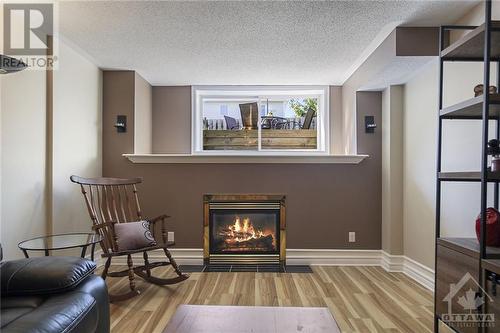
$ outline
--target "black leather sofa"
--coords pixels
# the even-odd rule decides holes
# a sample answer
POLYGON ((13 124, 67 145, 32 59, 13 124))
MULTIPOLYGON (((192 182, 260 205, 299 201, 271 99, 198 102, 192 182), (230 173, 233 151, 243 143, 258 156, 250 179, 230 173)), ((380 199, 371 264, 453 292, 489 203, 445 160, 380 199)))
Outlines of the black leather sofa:
POLYGON ((106 285, 102 278, 93 274, 96 267, 95 262, 75 257, 38 257, 4 262, 0 265, 1 289, 0 332, 5 333, 50 333, 54 332, 89 333, 108 333, 110 329, 109 302, 106 285))

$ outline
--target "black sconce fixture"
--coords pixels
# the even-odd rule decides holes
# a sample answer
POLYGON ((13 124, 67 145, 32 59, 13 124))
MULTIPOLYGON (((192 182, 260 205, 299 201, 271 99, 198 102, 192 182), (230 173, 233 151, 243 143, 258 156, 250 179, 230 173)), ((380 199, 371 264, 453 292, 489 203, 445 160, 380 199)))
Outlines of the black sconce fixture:
POLYGON ((365 133, 374 133, 377 126, 375 122, 374 116, 365 116, 365 133))
POLYGON ((117 119, 115 124, 114 125, 114 126, 117 130, 118 133, 125 133, 126 131, 126 116, 124 115, 117 115, 117 119))

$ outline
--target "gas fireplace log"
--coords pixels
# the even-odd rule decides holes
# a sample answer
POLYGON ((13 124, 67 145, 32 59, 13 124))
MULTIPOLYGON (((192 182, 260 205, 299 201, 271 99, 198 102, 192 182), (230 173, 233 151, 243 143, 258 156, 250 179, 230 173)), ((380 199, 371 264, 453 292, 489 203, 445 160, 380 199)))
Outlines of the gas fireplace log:
POLYGON ((256 249, 275 250, 274 241, 274 239, 272 235, 269 235, 258 238, 253 238, 248 240, 237 242, 239 241, 232 242, 228 242, 228 247, 235 249, 237 248, 246 249, 244 248, 252 249, 256 249))

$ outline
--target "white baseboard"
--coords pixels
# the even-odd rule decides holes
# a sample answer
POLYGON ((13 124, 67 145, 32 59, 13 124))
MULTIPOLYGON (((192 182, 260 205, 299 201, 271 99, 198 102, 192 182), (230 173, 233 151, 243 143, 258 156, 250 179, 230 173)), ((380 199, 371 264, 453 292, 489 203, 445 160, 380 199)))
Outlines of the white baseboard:
MULTIPOLYGON (((410 258, 400 255, 391 255, 382 250, 359 250, 337 249, 287 249, 287 264, 294 265, 348 266, 380 266, 390 272, 402 272, 426 288, 434 290, 434 271, 410 258)), ((185 265, 203 265, 203 250, 200 248, 171 248, 170 251, 178 264, 185 265)), ((149 258, 153 261, 165 258, 163 251, 157 250, 149 252, 149 258)), ((112 265, 126 265, 126 256, 113 258, 112 265)), ((95 259, 99 267, 105 262, 101 256, 102 251, 96 251, 95 259)), ((135 260, 142 260, 142 253, 132 255, 135 260)))
POLYGON ((426 288, 430 290, 434 290, 434 285, 435 275, 433 270, 422 264, 406 256, 400 255, 391 255, 381 249, 381 265, 386 271, 393 272, 402 272, 426 288))
POLYGON ((355 250, 333 249, 286 249, 286 263, 292 265, 312 265, 335 266, 380 266, 380 250, 355 250))
POLYGON ((421 264, 410 258, 406 257, 405 267, 403 272, 407 275, 415 280, 428 289, 433 291, 435 284, 435 275, 434 271, 426 266, 421 264))
POLYGON ((391 255, 386 252, 382 250, 381 251, 381 265, 386 271, 393 272, 403 272, 404 270, 405 260, 405 256, 399 255, 391 255))

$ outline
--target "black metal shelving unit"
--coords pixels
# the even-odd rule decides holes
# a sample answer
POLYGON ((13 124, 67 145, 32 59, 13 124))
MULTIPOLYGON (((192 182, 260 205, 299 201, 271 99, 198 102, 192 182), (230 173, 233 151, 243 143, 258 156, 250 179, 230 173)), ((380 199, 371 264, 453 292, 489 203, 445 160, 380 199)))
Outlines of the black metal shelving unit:
MULTIPOLYGON (((478 246, 479 256, 477 265, 479 280, 483 288, 485 280, 482 261, 490 259, 500 259, 500 252, 487 247, 485 242, 486 236, 486 216, 488 193, 488 183, 493 183, 493 193, 494 207, 498 209, 500 173, 490 171, 488 167, 488 151, 489 125, 490 121, 495 121, 496 125, 495 137, 500 138, 500 94, 488 94, 488 88, 490 84, 490 70, 491 62, 497 62, 497 75, 496 86, 499 87, 500 79, 500 21, 491 21, 492 4, 490 0, 484 1, 485 9, 485 23, 480 26, 444 26, 440 27, 439 86, 438 115, 436 201, 436 250, 435 257, 436 261, 435 272, 438 273, 438 243, 440 239, 441 219, 441 191, 443 182, 479 182, 481 186, 481 203, 480 207, 481 217, 480 237, 478 246), (481 121, 482 126, 481 157, 481 167, 480 171, 462 172, 447 172, 442 170, 442 156, 443 122, 456 119, 481 121), (453 62, 483 62, 484 74, 483 80, 484 94, 464 101, 443 109, 443 87, 444 63, 453 62), (448 46, 451 31, 468 32, 455 42, 448 46)), ((437 290, 436 288, 434 303, 434 332, 439 332, 440 317, 436 310, 437 300, 437 290)), ((478 328, 478 332, 483 332, 483 328, 478 328)), ((455 328, 448 326, 453 330, 458 332, 455 328)), ((455 246, 461 246, 459 242, 455 246)))

